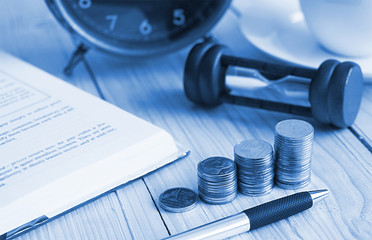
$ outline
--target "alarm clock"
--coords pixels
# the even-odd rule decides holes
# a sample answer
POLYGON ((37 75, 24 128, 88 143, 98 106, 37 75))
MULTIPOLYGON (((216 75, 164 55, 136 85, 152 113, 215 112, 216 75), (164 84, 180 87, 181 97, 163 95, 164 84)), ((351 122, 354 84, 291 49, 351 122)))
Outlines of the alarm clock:
POLYGON ((107 1, 89 0, 44 0, 49 8, 59 22, 76 38, 87 47, 102 50, 110 53, 127 56, 146 56, 175 51, 184 47, 205 35, 218 21, 222 16, 230 4, 231 0, 111 0, 107 1))

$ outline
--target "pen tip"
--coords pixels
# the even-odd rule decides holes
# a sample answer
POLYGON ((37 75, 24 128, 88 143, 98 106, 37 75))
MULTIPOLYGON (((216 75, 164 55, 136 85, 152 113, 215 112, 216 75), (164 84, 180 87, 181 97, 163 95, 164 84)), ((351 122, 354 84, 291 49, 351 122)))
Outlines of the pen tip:
POLYGON ((309 191, 309 193, 313 200, 313 202, 318 201, 323 199, 329 195, 329 190, 325 189, 321 189, 323 190, 319 190, 309 191))

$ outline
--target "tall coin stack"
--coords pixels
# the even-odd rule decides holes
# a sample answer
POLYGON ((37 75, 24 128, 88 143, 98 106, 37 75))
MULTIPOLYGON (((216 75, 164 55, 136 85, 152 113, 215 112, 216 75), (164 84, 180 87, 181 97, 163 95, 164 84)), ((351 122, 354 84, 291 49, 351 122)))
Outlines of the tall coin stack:
POLYGON ((222 204, 230 202, 236 198, 237 192, 236 167, 235 163, 230 159, 222 157, 212 157, 204 160, 199 163, 197 167, 198 173, 198 184, 199 196, 201 200, 207 203, 212 204, 222 204))
POLYGON ((296 189, 304 187, 309 184, 311 176, 311 166, 312 144, 314 133, 313 125, 301 120, 291 119, 279 122, 275 127, 275 140, 274 144, 275 154, 275 178, 277 186, 287 189, 296 189))
POLYGON ((240 192, 246 195, 253 196, 265 195, 271 192, 274 182, 273 183, 274 175, 274 171, 273 150, 271 144, 261 140, 245 140, 235 145, 234 150, 234 156, 238 169, 238 185, 240 192))

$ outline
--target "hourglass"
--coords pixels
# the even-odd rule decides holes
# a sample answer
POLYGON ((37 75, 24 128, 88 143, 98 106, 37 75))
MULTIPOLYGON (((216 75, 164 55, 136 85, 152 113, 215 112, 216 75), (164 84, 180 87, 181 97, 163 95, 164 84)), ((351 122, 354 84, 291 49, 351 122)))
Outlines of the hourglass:
POLYGON ((228 103, 299 115, 313 117, 318 121, 322 123, 331 124, 337 127, 344 128, 350 126, 354 121, 359 109, 362 95, 363 85, 363 76, 360 68, 356 63, 350 62, 343 62, 341 63, 336 60, 326 60, 317 69, 281 64, 276 64, 250 59, 234 56, 229 53, 229 49, 225 46, 221 45, 215 45, 210 42, 205 42, 195 45, 189 54, 185 65, 184 76, 184 87, 185 93, 188 99, 197 104, 214 107, 223 103, 228 103), (290 76, 299 77, 308 81, 308 91, 310 107, 303 106, 256 98, 236 95, 231 93, 231 84, 228 80, 234 74, 240 77, 246 74, 251 70, 258 72, 261 80, 272 81, 290 76))

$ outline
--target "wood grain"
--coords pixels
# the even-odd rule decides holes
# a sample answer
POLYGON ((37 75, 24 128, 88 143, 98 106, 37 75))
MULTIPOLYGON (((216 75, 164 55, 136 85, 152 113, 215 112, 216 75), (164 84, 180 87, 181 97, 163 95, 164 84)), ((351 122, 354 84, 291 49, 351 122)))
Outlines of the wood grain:
MULTIPOLYGON (((103 60, 99 54, 92 53, 88 60, 108 100, 168 130, 180 141, 191 147, 192 153, 188 158, 173 164, 145 178, 155 199, 167 188, 179 186, 189 187, 197 191, 196 164, 204 158, 215 155, 232 157, 233 146, 242 139, 257 138, 273 143, 273 128, 278 121, 294 116, 234 106, 223 105, 213 109, 198 107, 187 101, 182 91, 182 68, 187 52, 180 53, 134 63, 127 63, 123 60, 103 60)), ((349 130, 339 130, 317 124, 314 120, 306 119, 314 125, 316 130, 314 149, 312 184, 305 189, 329 188, 333 195, 312 209, 299 215, 241 236, 245 239, 262 238, 293 239, 324 239, 333 238, 338 239, 367 238, 371 231, 368 227, 372 220, 368 215, 372 208, 368 204, 371 200, 371 186, 365 183, 371 182, 370 164, 371 154, 354 136, 349 130)), ((238 199, 232 203, 220 206, 212 206, 201 202, 195 210, 181 214, 160 211, 171 233, 177 233, 238 212, 243 209, 292 193, 276 187, 270 195, 256 198, 239 195, 238 199)), ((222 23, 214 33, 221 40, 227 42, 226 36, 236 36, 235 29, 222 23)), ((233 37, 234 42, 240 38, 233 37)))
MULTIPOLYGON (((19 239, 157 239, 186 230, 235 213, 258 204, 296 192, 275 187, 271 194, 260 197, 249 197, 239 194, 238 198, 231 203, 223 205, 210 205, 201 203, 194 209, 185 213, 169 213, 154 205, 163 191, 171 187, 182 186, 197 190, 196 164, 204 158, 216 155, 229 157, 233 157, 233 145, 244 139, 257 138, 273 143, 273 129, 277 122, 295 116, 229 105, 223 105, 217 108, 203 108, 190 103, 184 95, 182 87, 182 70, 189 48, 176 53, 144 60, 121 59, 105 56, 92 50, 87 56, 87 62, 92 69, 102 91, 108 101, 167 130, 180 142, 192 150, 190 156, 148 175, 144 179, 133 182, 119 190, 67 214, 20 237, 19 239)), ((372 233, 372 172, 371 153, 349 129, 340 130, 318 124, 312 119, 300 118, 310 122, 316 129, 312 165, 312 183, 303 190, 327 188, 331 191, 331 196, 307 211, 282 221, 236 237, 231 239, 369 239, 372 233)), ((60 28, 42 3, 32 4, 28 1, 6 0, 0 18, 0 29, 8 34, 6 38, 0 38, 0 47, 96 95, 92 79, 81 64, 70 79, 61 74, 61 69, 67 61, 73 46, 67 34, 60 28)), ((218 40, 232 47, 235 52, 242 55, 270 61, 275 61, 256 49, 241 36, 238 28, 236 16, 230 11, 217 27, 213 33, 218 40)), ((368 124, 371 120, 370 108, 372 101, 368 94, 364 98, 361 112, 355 125, 365 136, 372 136, 372 130, 368 124)))
POLYGON ((365 84, 364 88, 363 97, 359 113, 354 124, 351 128, 356 132, 357 138, 358 136, 360 140, 365 143, 366 147, 368 147, 371 152, 372 152, 372 126, 371 122, 372 116, 371 108, 372 104, 372 85, 370 84, 365 84))
POLYGON ((58 240, 69 239, 73 240, 84 239, 131 239, 133 235, 130 226, 126 220, 125 212, 123 212, 122 205, 118 200, 116 193, 112 193, 92 202, 62 216, 27 233, 16 239, 34 239, 47 240, 51 239, 58 240))
MULTIPOLYGON (((85 206, 71 212, 17 238, 18 239, 136 239, 149 239, 148 236, 154 236, 158 238, 167 236, 168 234, 154 205, 150 195, 143 181, 139 179, 116 193, 112 193, 97 200, 85 206), (128 210, 128 217, 125 209, 132 209, 133 201, 140 205, 142 210, 147 215, 136 215, 128 210), (148 221, 159 222, 161 224, 142 224, 144 216, 146 216, 148 221), (118 195, 123 196, 123 194, 128 195, 127 200, 123 197, 119 200, 118 195), (129 197, 138 195, 139 197, 129 197)), ((70 77, 63 74, 63 69, 75 47, 66 31, 60 26, 51 14, 43 1, 11 0, 1 2, 0 15, 0 49, 10 53, 60 78, 97 96, 97 91, 91 77, 83 64, 79 64, 74 70, 74 74, 70 77)))

